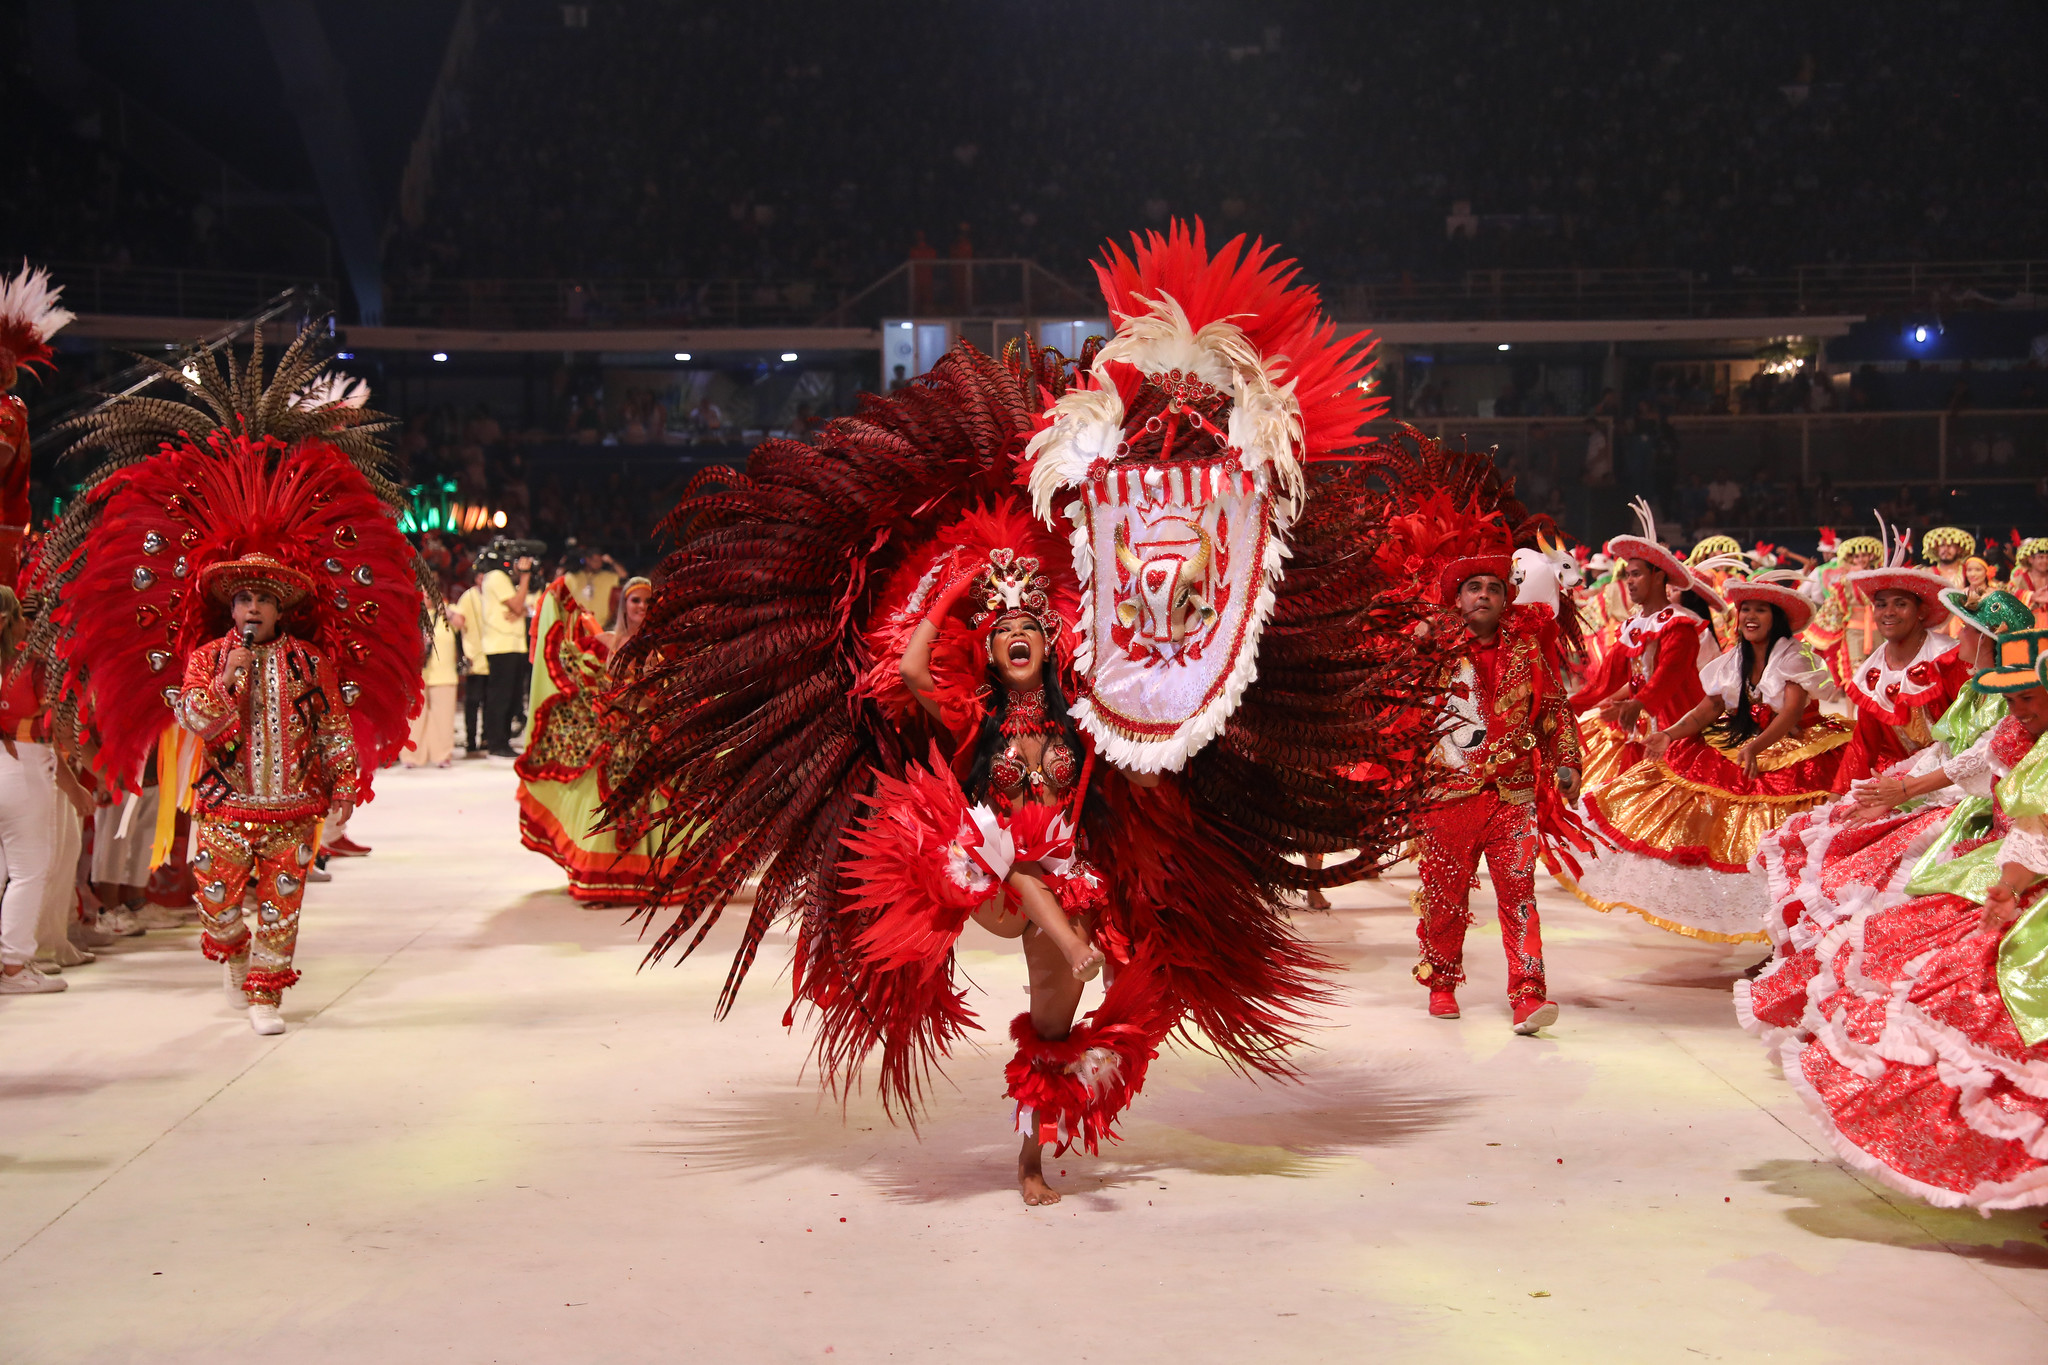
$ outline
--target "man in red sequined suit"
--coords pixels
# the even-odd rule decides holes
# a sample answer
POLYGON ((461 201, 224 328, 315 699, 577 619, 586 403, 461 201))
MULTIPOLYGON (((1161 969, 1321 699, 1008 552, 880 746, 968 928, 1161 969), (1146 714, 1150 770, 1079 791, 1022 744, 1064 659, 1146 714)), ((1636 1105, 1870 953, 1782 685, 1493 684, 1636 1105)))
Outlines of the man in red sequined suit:
POLYGON ((1413 974, 1429 991, 1432 1017, 1459 1018, 1455 989, 1465 980, 1462 963, 1471 888, 1482 854, 1492 878, 1508 969, 1508 990, 1516 1033, 1532 1034, 1556 1020, 1557 1006, 1548 1001, 1533 881, 1539 846, 1539 809, 1545 800, 1576 798, 1580 773, 1579 741, 1558 667, 1554 622, 1537 608, 1508 609, 1514 592, 1508 558, 1504 555, 1461 559, 1444 568, 1440 586, 1472 635, 1472 645, 1442 684, 1452 698, 1455 724, 1438 751, 1446 775, 1436 793, 1438 801, 1418 822, 1418 861, 1421 879, 1420 960, 1413 974))
POLYGON ((305 575, 265 555, 251 555, 211 566, 200 575, 199 590, 232 607, 233 631, 191 651, 176 707, 179 722, 204 740, 207 755, 194 787, 198 849, 191 863, 198 878, 205 956, 223 962, 230 999, 246 999, 252 1027, 260 1034, 282 1033, 281 993, 300 977, 292 965, 304 885, 322 816, 345 821, 358 792, 359 764, 344 694, 326 657, 305 642, 278 629, 278 621, 313 590, 305 575), (245 894, 253 890, 254 925, 245 920, 245 894))

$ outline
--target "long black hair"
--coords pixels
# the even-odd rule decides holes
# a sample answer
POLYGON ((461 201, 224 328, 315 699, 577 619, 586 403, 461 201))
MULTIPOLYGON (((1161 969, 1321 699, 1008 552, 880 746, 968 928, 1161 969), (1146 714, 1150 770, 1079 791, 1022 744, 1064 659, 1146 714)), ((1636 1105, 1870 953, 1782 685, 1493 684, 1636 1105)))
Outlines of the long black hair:
POLYGON ((1779 640, 1791 638, 1792 633, 1786 611, 1775 603, 1767 603, 1773 616, 1769 636, 1761 644, 1762 662, 1757 662, 1757 651, 1748 640, 1737 633, 1737 646, 1740 651, 1739 664, 1739 687, 1735 706, 1727 713, 1725 735, 1736 744, 1746 742, 1761 731, 1748 704, 1748 694, 1752 676, 1760 679, 1779 640))
MULTIPOLYGON (((1011 693, 991 665, 987 675, 991 694, 989 707, 976 736, 972 762, 963 786, 969 801, 993 804, 996 793, 991 791, 991 767, 1008 742, 1000 729, 1009 711, 1011 693)), ((1088 750, 1071 715, 1060 682, 1060 670, 1049 648, 1042 664, 1041 678, 1045 697, 1045 714, 1064 740, 1077 765, 1077 777, 1088 750)), ((1090 790, 1084 799, 1085 813, 1092 817, 1102 813, 1101 800, 1091 777, 1090 790)))
POLYGON ((1711 622, 1713 618, 1712 608, 1701 593, 1696 588, 1686 587, 1677 598, 1676 604, 1692 612, 1702 621, 1711 622))

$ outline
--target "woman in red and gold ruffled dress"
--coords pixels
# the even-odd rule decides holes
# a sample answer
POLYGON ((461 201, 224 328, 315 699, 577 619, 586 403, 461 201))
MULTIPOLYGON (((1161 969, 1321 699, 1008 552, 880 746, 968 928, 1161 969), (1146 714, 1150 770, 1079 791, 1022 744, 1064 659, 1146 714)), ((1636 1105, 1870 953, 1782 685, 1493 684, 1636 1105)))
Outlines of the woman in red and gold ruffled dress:
POLYGON ((1684 717, 1647 737, 1642 762, 1585 798, 1589 819, 1616 849, 1601 856, 1580 881, 1581 895, 1608 908, 1629 909, 1653 923, 1685 936, 1725 942, 1761 941, 1767 886, 1749 866, 1763 836, 1798 812, 1827 803, 1849 728, 1820 713, 1818 701, 1833 683, 1797 637, 1812 616, 1812 604, 1784 581, 1765 576, 1725 584, 1740 640, 1699 675, 1704 697, 1684 717))

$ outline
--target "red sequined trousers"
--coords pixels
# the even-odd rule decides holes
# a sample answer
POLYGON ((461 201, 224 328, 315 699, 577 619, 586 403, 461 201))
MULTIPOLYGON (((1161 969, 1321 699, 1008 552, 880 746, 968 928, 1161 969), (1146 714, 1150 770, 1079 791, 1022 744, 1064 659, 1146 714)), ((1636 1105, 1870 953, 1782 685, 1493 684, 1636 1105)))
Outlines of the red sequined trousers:
POLYGON ((1484 854, 1494 888, 1508 969, 1508 996, 1511 1001, 1547 998, 1539 922, 1534 899, 1534 871, 1538 846, 1534 803, 1509 804, 1492 788, 1448 802, 1424 814, 1417 823, 1422 912, 1417 927, 1421 958, 1414 975, 1431 990, 1451 990, 1465 981, 1462 963, 1465 934, 1472 921, 1469 899, 1480 858, 1484 854))
POLYGON ((278 1005, 282 991, 300 978, 292 966, 307 870, 313 858, 317 820, 257 822, 200 817, 196 822, 197 852, 190 863, 199 883, 197 896, 202 922, 202 951, 213 961, 247 960, 249 969, 244 989, 250 1003, 278 1005), (253 890, 254 906, 245 908, 245 897, 253 890))

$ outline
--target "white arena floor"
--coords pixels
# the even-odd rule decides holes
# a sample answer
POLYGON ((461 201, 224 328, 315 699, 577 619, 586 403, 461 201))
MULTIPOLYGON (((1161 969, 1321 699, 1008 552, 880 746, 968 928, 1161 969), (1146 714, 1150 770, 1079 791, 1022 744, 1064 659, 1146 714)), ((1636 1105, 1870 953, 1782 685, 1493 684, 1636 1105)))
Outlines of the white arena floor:
POLYGON ((1341 997, 1298 1086, 1252 1085, 1198 1054, 1163 1056, 1115 1151, 1052 1163, 1063 1204, 1026 1211, 1014 1191, 999 1034, 1023 1000, 1021 958, 978 930, 965 957, 995 1036, 959 1060, 920 1140, 858 1099, 843 1113, 804 1076, 805 1037, 783 1031, 785 952, 771 945, 731 1020, 710 1019, 737 919, 687 965, 639 970, 634 931, 569 901, 551 864, 517 845, 509 763, 385 775, 352 832, 377 850, 310 890, 286 1035, 263 1040, 228 1010, 191 929, 132 940, 71 973, 65 995, 0 1001, 0 1362, 548 1362, 869 1360, 1199 1362, 2041 1361, 2048 1358, 2048 1209, 1986 1218, 1928 1208, 1844 1170, 1731 1013, 1727 985, 1745 957, 1593 913, 1552 889, 1542 905, 1558 1025, 1540 1040, 1509 1035, 1496 930, 1475 930, 1464 1020, 1432 1022, 1411 979, 1410 877, 1354 888, 1308 927, 1344 968, 1341 997))

